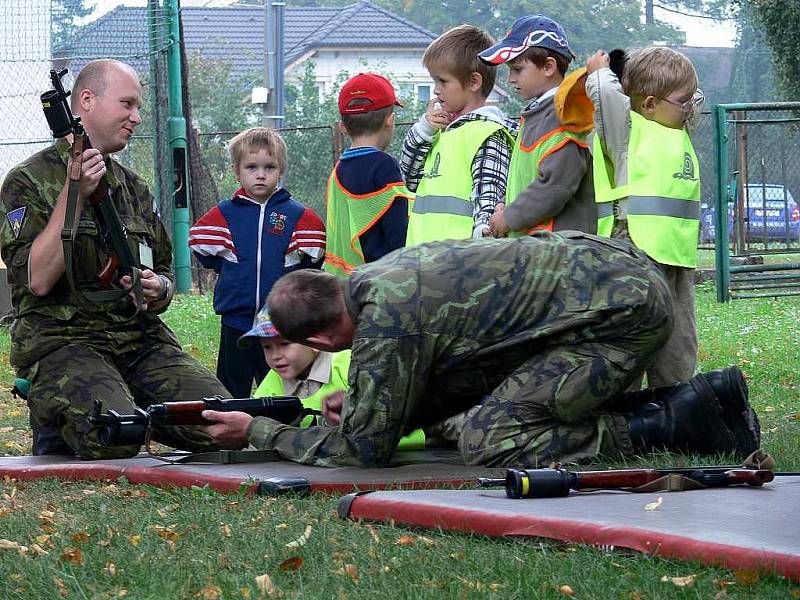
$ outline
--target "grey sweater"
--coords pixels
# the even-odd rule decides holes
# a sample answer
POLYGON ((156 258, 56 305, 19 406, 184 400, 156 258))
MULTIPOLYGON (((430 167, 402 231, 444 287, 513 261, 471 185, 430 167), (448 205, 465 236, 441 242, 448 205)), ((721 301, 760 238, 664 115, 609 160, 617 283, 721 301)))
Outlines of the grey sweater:
MULTIPOLYGON (((550 218, 554 218, 554 230, 577 230, 594 234, 597 229, 597 214, 594 196, 591 155, 588 150, 573 143, 569 143, 541 160, 538 175, 506 206, 504 216, 509 227, 513 230, 523 230, 542 223, 550 218)), ((546 94, 539 101, 533 103, 522 113, 523 125, 518 135, 522 136, 522 143, 527 146, 532 144, 542 136, 561 126, 556 114, 553 94, 546 94)))

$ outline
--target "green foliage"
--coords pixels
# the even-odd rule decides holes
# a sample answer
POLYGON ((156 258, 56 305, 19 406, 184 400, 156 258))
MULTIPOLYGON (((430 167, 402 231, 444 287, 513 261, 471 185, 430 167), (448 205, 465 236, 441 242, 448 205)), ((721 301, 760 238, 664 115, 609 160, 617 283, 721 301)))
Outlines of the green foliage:
POLYGON ((798 58, 800 54, 800 4, 796 2, 787 2, 783 0, 741 0, 742 6, 751 10, 766 35, 766 40, 772 49, 778 85, 782 98, 788 101, 797 101, 800 97, 800 62, 798 58))
MULTIPOLYGON (((503 36, 517 17, 532 14, 541 14, 550 16, 558 21, 565 29, 576 54, 582 60, 599 48, 631 47, 657 41, 680 43, 684 38, 673 26, 658 22, 647 27, 641 21, 641 4, 625 0, 575 0, 565 3, 560 0, 540 0, 534 4, 524 0, 450 0, 435 2, 428 0, 372 0, 377 4, 424 27, 437 34, 462 23, 476 24, 497 37, 503 36)), ((313 1, 289 0, 289 6, 307 6, 342 5, 341 0, 321 0, 313 1)))
POLYGON ((77 26, 75 21, 79 21, 93 12, 95 6, 87 6, 87 0, 52 0, 51 11, 51 31, 50 35, 51 41, 51 47, 55 48, 74 33, 77 26))

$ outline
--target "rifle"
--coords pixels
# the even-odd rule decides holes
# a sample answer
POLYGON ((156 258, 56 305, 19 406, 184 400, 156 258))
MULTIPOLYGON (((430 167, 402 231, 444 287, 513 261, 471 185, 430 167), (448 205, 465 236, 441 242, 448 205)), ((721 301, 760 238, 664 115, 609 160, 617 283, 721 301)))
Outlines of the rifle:
POLYGON ((741 466, 723 466, 719 467, 654 468, 595 471, 569 471, 563 468, 521 469, 507 469, 505 479, 479 478, 480 487, 504 487, 508 498, 546 498, 567 496, 571 490, 589 490, 654 491, 653 488, 640 489, 664 477, 668 486, 654 489, 699 489, 703 487, 723 487, 735 485, 748 485, 758 487, 774 479, 774 471, 767 469, 749 468, 741 466))
POLYGON ((168 402, 148 406, 146 410, 136 407, 133 414, 124 415, 112 410, 102 414, 102 401, 96 400, 93 414, 89 416, 89 422, 93 425, 100 427, 99 442, 105 447, 132 445, 140 446, 149 440, 151 426, 211 425, 212 423, 201 416, 202 411, 209 410, 224 412, 240 411, 255 417, 264 416, 286 424, 292 424, 309 414, 320 414, 305 407, 297 396, 278 396, 238 399, 224 399, 218 395, 199 400, 168 402))
MULTIPOLYGON (((111 286, 116 274, 134 276, 134 270, 141 267, 135 259, 128 243, 127 235, 114 205, 110 200, 107 179, 103 177, 89 199, 100 234, 100 238, 109 255, 107 262, 98 273, 97 277, 102 287, 107 288, 111 286)), ((93 147, 79 117, 73 115, 67 99, 71 92, 64 90, 61 79, 69 70, 64 69, 59 71, 51 70, 49 75, 54 88, 42 94, 40 98, 45 116, 54 138, 61 138, 71 133, 74 140, 72 150, 73 165, 70 174, 70 194, 76 197, 80 179, 80 158, 84 149, 93 147)), ((66 217, 61 241, 66 244, 74 240, 76 224, 66 217)), ((72 285, 72 265, 67 265, 66 271, 72 285)), ((113 299, 107 295, 98 297, 98 302, 113 299)), ((116 294, 114 298, 124 296, 130 290, 125 290, 120 294, 116 294)), ((77 214, 73 221, 77 221, 77 214)))

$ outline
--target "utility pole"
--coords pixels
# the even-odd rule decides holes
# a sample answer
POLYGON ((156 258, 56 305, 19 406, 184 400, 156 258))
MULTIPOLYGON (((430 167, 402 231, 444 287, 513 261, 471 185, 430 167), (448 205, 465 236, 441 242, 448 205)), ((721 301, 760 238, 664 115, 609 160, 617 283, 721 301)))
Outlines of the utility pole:
POLYGON ((284 104, 283 96, 284 82, 284 58, 283 54, 284 38, 284 13, 285 1, 264 0, 264 50, 263 73, 263 87, 254 88, 252 102, 262 106, 263 115, 262 122, 265 127, 281 128, 283 124, 284 104))
POLYGON ((654 0, 645 0, 645 25, 654 25, 654 0))

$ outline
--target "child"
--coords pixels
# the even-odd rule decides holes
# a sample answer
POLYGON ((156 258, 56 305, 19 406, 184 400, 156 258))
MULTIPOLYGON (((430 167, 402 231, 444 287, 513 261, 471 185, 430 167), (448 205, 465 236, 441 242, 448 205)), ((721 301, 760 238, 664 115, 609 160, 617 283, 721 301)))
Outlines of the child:
POLYGON ((621 84, 609 67, 609 56, 601 51, 588 59, 586 91, 594 104, 596 136, 593 147, 595 190, 598 207, 598 235, 629 239, 659 265, 669 285, 674 307, 674 324, 671 336, 647 373, 649 387, 661 387, 688 380, 694 375, 697 356, 697 342, 694 302, 694 274, 699 227, 700 185, 697 159, 687 129, 704 98, 698 89, 695 69, 685 55, 666 47, 650 47, 629 52, 625 63, 621 84))
MULTIPOLYGON (((318 350, 283 339, 272 323, 266 303, 259 312, 252 328, 240 338, 238 343, 241 348, 248 348, 257 338, 263 350, 263 355, 270 370, 255 392, 255 397, 278 396, 285 395, 298 396, 302 401, 305 408, 320 411, 323 399, 334 392, 348 390, 348 374, 351 352, 347 350, 333 353, 318 350)), ((401 439, 398 447, 402 449, 424 448, 426 438, 420 429, 401 439)), ((313 417, 307 417, 302 421, 301 426, 309 426, 313 421, 313 417)))
POLYGON ((434 97, 429 103, 427 112, 412 127, 406 136, 400 165, 408 188, 417 193, 409 219, 407 245, 437 240, 491 237, 489 222, 497 203, 503 200, 513 140, 509 132, 515 130, 516 124, 505 120, 499 108, 486 105, 486 100, 494 86, 496 69, 479 60, 478 53, 493 45, 492 37, 473 26, 461 25, 446 32, 432 42, 423 56, 423 63, 435 82, 434 97))
POLYGON ((393 106, 400 106, 391 83, 380 74, 361 73, 348 80, 341 89, 338 101, 342 131, 351 138, 351 147, 341 155, 330 176, 327 193, 327 228, 328 232, 324 270, 346 278, 357 265, 376 260, 388 253, 405 245, 408 216, 408 198, 410 194, 404 185, 397 160, 384 152, 391 142, 394 132, 395 116, 393 106))
POLYGON ((507 63, 509 68, 508 81, 523 99, 530 101, 522 113, 521 124, 512 156, 506 186, 505 205, 499 204, 489 223, 495 236, 524 235, 539 229, 554 231, 569 229, 595 233, 597 217, 591 171, 591 158, 585 139, 585 131, 591 128, 591 105, 587 103, 585 127, 571 123, 567 124, 557 107, 556 94, 574 57, 563 29, 558 23, 544 16, 536 15, 517 19, 504 40, 479 54, 480 59, 491 65, 507 63))
POLYGON ((262 353, 240 349, 236 344, 240 336, 252 327, 256 312, 264 302, 275 281, 287 272, 301 268, 322 266, 325 243, 325 228, 317 214, 294 199, 278 184, 287 167, 287 151, 285 143, 275 130, 265 128, 254 128, 241 132, 230 141, 229 148, 233 169, 241 186, 230 199, 222 201, 202 216, 190 230, 189 245, 200 264, 218 273, 214 296, 214 311, 221 316, 221 331, 216 375, 234 397, 249 397, 254 380, 258 383, 266 374, 268 369, 262 353))

